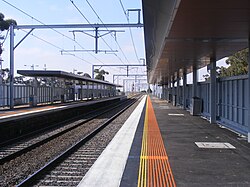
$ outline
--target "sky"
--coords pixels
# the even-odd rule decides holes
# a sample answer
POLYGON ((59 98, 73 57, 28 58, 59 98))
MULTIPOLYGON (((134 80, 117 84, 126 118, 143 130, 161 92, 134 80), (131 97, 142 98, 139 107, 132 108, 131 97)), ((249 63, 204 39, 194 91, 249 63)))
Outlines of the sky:
MULTIPOLYGON (((15 49, 15 59, 14 63, 15 71, 22 69, 32 69, 32 65, 35 70, 41 70, 45 68, 48 70, 60 70, 70 72, 83 72, 92 75, 92 65, 115 64, 140 64, 144 63, 139 59, 145 59, 144 34, 142 28, 132 28, 131 31, 127 28, 117 28, 114 30, 120 30, 116 34, 116 38, 108 34, 99 39, 98 49, 103 50, 115 50, 119 51, 107 54, 101 53, 96 54, 93 52, 69 52, 71 54, 61 53, 61 50, 83 50, 93 50, 95 46, 95 39, 81 32, 77 32, 74 37, 72 31, 77 29, 66 29, 46 29, 42 30, 36 29, 15 49), (133 46, 133 39, 135 45, 133 46)), ((115 23, 124 24, 128 23, 124 10, 131 9, 141 9, 141 0, 107 0, 103 1, 99 0, 38 0, 34 1, 26 0, 0 0, 0 12, 4 14, 6 19, 10 18, 16 20, 18 25, 37 25, 42 23, 47 25, 52 24, 87 24, 89 20, 90 24, 100 23, 115 23)), ((103 67, 101 68, 110 73, 105 78, 112 83, 113 75, 122 74, 126 74, 126 68, 103 67)), ((2 64, 3 68, 9 68, 9 35, 3 45, 4 51, 2 55, 3 62, 2 64)), ((15 45, 26 35, 26 33, 30 30, 15 30, 15 45)), ((130 74, 146 74, 145 67, 129 68, 130 74)), ((138 17, 137 12, 129 12, 129 23, 138 23, 138 17)), ((120 76, 115 83, 124 84, 120 76)), ((88 34, 95 34, 91 29, 87 29, 88 34)), ((7 32, 4 32, 0 35, 5 36, 7 32)), ((99 34, 106 34, 105 30, 99 34)), ((141 14, 141 22, 143 22, 141 14)))

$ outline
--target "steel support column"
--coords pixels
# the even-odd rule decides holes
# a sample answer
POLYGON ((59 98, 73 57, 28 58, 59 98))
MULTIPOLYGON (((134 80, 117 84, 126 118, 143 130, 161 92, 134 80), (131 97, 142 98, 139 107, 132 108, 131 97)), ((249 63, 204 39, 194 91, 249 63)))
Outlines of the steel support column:
POLYGON ((3 106, 4 104, 3 89, 3 85, 2 82, 3 84, 2 70, 2 63, 3 59, 2 61, 1 57, 0 55, 0 106, 3 106))
POLYGON ((172 77, 168 78, 168 87, 167 88, 168 90, 167 95, 168 93, 167 98, 168 102, 171 102, 171 97, 170 96, 172 92, 171 91, 171 78, 172 77))
POLYGON ((193 78, 192 93, 192 97, 196 97, 197 95, 197 70, 196 66, 194 66, 192 67, 193 71, 193 78))
POLYGON ((123 91, 125 94, 125 80, 123 78, 123 91))
POLYGON ((80 100, 83 100, 83 83, 84 82, 80 81, 81 94, 81 96, 80 100))
POLYGON ((37 77, 34 77, 34 85, 33 83, 34 91, 33 98, 33 102, 32 106, 37 106, 38 96, 38 82, 37 77))
POLYGON ((9 99, 10 109, 13 109, 14 107, 14 25, 11 24, 10 27, 10 94, 9 99))
POLYGON ((92 65, 92 79, 94 79, 94 65, 92 65))
POLYGON ((216 58, 212 57, 214 58, 210 58, 210 82, 211 80, 210 85, 210 101, 209 105, 210 109, 210 123, 213 124, 211 123, 216 123, 216 106, 217 108, 216 103, 216 58))
POLYGON ((95 27, 95 52, 97 55, 98 51, 98 37, 99 39, 98 32, 98 27, 95 27))
POLYGON ((166 100, 167 98, 167 84, 164 84, 163 87, 163 99, 166 100))
POLYGON ((200 115, 201 111, 200 112, 200 108, 197 102, 198 101, 197 94, 197 68, 194 64, 193 67, 193 80, 192 91, 191 106, 190 114, 193 115, 200 115))
POLYGON ((175 92, 174 85, 174 76, 171 76, 171 89, 172 99, 171 97, 172 104, 173 104, 175 92))
POLYGON ((90 82, 86 81, 86 93, 87 101, 89 98, 89 83, 90 82))
POLYGON ((180 101, 180 81, 179 72, 178 70, 176 79, 177 81, 176 94, 176 105, 179 105, 180 103, 179 99, 180 101))
POLYGON ((54 78, 51 78, 51 95, 50 96, 51 104, 54 104, 54 93, 55 87, 54 82, 54 78))
POLYGON ((183 109, 186 109, 186 88, 187 82, 186 69, 183 69, 183 99, 182 97, 183 101, 183 109))
MULTIPOLYGON (((247 93, 248 97, 248 143, 250 143, 250 64, 249 66, 250 62, 250 53, 248 53, 248 95, 247 93)), ((248 42, 248 46, 250 49, 250 34, 249 37, 248 42)))
POLYGON ((175 75, 173 75, 171 81, 172 79, 172 101, 174 103, 172 103, 174 107, 176 104, 176 96, 175 83, 175 75))

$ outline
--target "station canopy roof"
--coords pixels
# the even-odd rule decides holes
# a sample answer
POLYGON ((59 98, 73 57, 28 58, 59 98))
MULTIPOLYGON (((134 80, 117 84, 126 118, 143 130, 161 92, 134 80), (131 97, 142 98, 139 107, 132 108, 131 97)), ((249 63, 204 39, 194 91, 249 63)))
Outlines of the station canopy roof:
POLYGON ((172 75, 184 68, 189 72, 193 70, 190 68, 194 65, 198 68, 204 67, 209 64, 211 58, 218 60, 244 48, 248 47, 249 30, 250 22, 250 1, 248 0, 197 0, 142 0, 144 21, 144 28, 147 68, 148 68, 148 79, 149 83, 166 84, 172 75))
POLYGON ((93 79, 88 77, 77 75, 75 74, 62 71, 58 71, 46 70, 47 71, 41 70, 17 70, 17 73, 25 76, 34 77, 54 77, 66 79, 72 80, 85 81, 90 82, 97 83, 105 85, 113 86, 118 87, 122 87, 119 85, 117 85, 109 82, 96 79, 93 79))

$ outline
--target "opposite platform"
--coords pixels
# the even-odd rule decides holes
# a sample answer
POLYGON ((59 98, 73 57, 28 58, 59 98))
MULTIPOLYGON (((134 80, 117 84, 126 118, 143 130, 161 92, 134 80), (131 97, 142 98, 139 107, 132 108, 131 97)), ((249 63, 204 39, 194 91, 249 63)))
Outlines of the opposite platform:
POLYGON ((30 136, 31 133, 46 129, 51 128, 55 125, 60 124, 65 121, 71 120, 77 117, 88 114, 97 110, 108 106, 111 104, 120 102, 125 96, 116 96, 118 97, 101 98, 103 99, 96 100, 77 102, 65 103, 53 105, 36 107, 11 110, 3 111, 0 112, 0 145, 6 144, 14 139, 24 137, 30 136))
POLYGON ((95 100, 88 100, 75 102, 71 102, 51 105, 47 105, 34 107, 28 107, 18 108, 11 110, 1 110, 0 113, 0 122, 6 122, 4 121, 14 120, 27 117, 27 116, 30 117, 39 114, 44 114, 52 112, 60 111, 73 108, 85 106, 92 105, 99 102, 111 101, 117 99, 121 99, 125 96, 115 96, 117 97, 112 97, 95 100))

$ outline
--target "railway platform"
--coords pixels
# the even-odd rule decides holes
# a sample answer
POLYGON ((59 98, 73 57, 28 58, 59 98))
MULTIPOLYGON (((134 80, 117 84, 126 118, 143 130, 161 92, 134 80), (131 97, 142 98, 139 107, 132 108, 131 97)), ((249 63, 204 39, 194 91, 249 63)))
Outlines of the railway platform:
POLYGON ((104 102, 106 101, 110 101, 118 99, 123 99, 124 96, 117 96, 113 97, 105 98, 93 100, 87 100, 72 102, 56 104, 44 105, 33 107, 26 106, 20 107, 10 110, 8 109, 4 110, 0 110, 0 123, 5 121, 14 120, 27 117, 28 115, 29 117, 32 115, 43 114, 50 113, 56 111, 61 111, 67 109, 79 107, 84 106, 92 105, 98 103, 104 102))
POLYGON ((28 134, 33 131, 45 128, 52 124, 60 123, 60 121, 70 119, 80 115, 85 114, 102 107, 109 105, 110 103, 117 102, 125 98, 125 96, 117 96, 113 97, 109 97, 93 100, 73 102, 52 105, 33 107, 29 107, 19 108, 11 110, 0 110, 0 145, 2 142, 6 142, 11 139, 20 137, 28 134))
POLYGON ((203 186, 238 186, 242 187, 246 186, 250 186, 250 146, 245 137, 239 135, 217 124, 212 124, 198 116, 191 116, 188 111, 173 106, 165 101, 152 96, 145 96, 135 110, 127 120, 123 126, 84 177, 78 186, 82 187, 107 186, 111 187, 116 186, 128 187, 135 186, 172 186, 196 187, 203 186))

